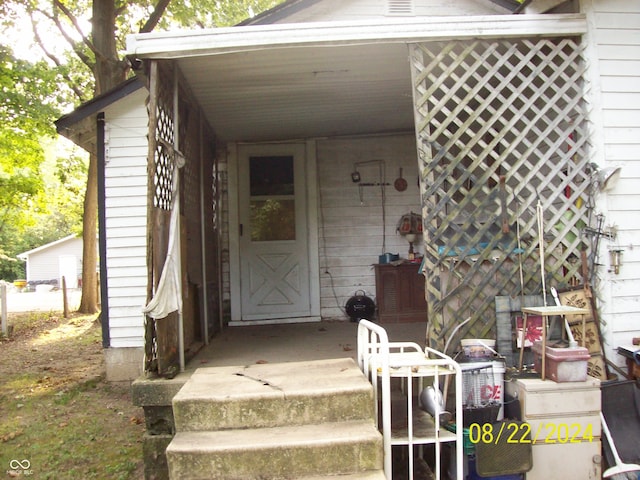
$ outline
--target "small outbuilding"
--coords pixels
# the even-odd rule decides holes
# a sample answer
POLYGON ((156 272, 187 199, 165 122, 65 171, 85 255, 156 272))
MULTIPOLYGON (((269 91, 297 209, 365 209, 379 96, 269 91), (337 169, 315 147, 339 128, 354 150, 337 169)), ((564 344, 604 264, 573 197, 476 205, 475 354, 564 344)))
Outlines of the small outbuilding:
POLYGON ((27 285, 31 287, 41 284, 60 286, 64 277, 68 288, 77 288, 81 285, 82 259, 83 246, 81 237, 70 235, 63 238, 19 254, 18 258, 26 262, 26 275, 27 285))

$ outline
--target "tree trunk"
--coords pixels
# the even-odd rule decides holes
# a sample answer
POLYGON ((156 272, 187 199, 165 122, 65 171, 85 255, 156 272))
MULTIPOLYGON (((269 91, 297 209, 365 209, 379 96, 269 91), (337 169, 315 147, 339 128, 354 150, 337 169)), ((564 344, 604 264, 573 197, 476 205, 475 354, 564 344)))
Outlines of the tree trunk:
POLYGON ((82 292, 79 310, 80 313, 91 314, 98 312, 98 299, 97 276, 96 265, 97 267, 97 244, 96 240, 97 224, 97 160, 93 154, 90 157, 87 186, 85 194, 83 218, 83 237, 82 292))
MULTIPOLYGON (((116 49, 115 32, 116 10, 114 0, 93 1, 92 42, 96 52, 96 61, 94 70, 95 82, 95 96, 99 95, 113 88, 125 80, 128 68, 126 62, 120 60, 116 49)), ((83 225, 83 277, 82 293, 79 312, 89 314, 98 312, 97 270, 96 272, 97 258, 96 236, 97 228, 97 159, 95 155, 90 155, 89 170, 84 202, 83 225)))

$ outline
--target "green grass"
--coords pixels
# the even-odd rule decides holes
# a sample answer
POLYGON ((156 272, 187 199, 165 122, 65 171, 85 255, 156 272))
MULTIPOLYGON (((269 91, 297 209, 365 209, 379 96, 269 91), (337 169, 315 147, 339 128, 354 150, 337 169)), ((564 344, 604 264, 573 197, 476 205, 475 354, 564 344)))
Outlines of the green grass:
POLYGON ((0 475, 22 474, 18 478, 51 479, 128 479, 141 478, 143 419, 142 411, 131 404, 129 386, 105 383, 103 376, 99 326, 90 319, 53 320, 46 315, 39 320, 27 316, 25 323, 15 327, 15 340, 0 342, 0 358, 11 358, 12 366, 0 361, 0 475), (30 465, 27 471, 11 469, 15 460, 30 465))

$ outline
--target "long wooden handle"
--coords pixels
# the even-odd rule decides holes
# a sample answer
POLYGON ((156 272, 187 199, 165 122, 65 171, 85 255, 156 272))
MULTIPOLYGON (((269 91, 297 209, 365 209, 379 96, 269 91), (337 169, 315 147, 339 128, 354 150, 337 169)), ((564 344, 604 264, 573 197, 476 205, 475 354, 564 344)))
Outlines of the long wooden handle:
POLYGON ((510 232, 510 228, 508 220, 508 215, 506 201, 506 193, 505 176, 501 174, 499 182, 501 205, 502 234, 506 234, 510 232))

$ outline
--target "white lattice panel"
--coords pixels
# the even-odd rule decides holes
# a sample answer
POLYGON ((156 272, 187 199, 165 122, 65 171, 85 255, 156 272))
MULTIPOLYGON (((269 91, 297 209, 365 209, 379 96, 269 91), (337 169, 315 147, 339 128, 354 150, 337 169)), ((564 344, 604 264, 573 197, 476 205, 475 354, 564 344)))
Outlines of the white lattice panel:
POLYGON ((487 40, 417 44, 410 46, 420 162, 430 327, 430 342, 437 347, 457 323, 470 316, 472 320, 462 333, 477 336, 495 334, 494 296, 541 293, 536 208, 539 204, 544 214, 546 284, 561 287, 574 283, 580 275, 580 251, 588 247, 580 231, 587 221, 589 182, 586 119, 584 92, 582 46, 579 39, 487 40))

